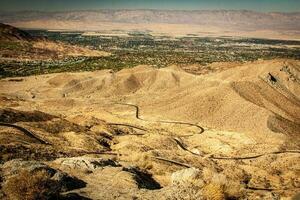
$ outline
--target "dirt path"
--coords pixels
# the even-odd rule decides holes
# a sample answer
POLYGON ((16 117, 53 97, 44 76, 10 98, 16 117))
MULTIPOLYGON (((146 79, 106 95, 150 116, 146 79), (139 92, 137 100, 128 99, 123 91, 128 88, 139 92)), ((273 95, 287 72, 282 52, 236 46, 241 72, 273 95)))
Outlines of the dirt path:
POLYGON ((178 124, 190 126, 198 128, 200 131, 199 130, 198 134, 202 134, 205 131, 204 128, 196 124, 191 123, 187 122, 174 121, 158 120, 150 120, 144 119, 140 117, 140 109, 137 105, 128 103, 116 103, 114 104, 121 105, 130 106, 135 108, 136 112, 135 113, 135 117, 140 120, 148 122, 166 123, 169 124, 178 124))

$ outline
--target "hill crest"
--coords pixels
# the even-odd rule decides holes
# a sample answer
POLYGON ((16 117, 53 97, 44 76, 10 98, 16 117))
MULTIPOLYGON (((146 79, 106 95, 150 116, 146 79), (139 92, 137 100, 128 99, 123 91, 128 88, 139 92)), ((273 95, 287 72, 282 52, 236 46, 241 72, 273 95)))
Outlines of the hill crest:
POLYGON ((0 40, 3 41, 32 41, 38 39, 32 36, 28 33, 17 28, 6 24, 0 23, 0 40))

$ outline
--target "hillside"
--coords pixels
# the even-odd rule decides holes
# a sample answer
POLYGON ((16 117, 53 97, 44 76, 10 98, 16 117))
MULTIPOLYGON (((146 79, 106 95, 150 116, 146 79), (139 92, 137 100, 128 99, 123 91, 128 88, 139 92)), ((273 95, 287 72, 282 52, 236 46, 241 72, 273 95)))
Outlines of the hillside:
POLYGON ((276 59, 267 61, 248 62, 220 72, 197 75, 187 73, 176 66, 158 69, 148 66, 140 66, 115 72, 108 70, 73 73, 60 73, 29 77, 9 78, 0 80, 1 107, 0 118, 2 128, 0 132, 2 169, 5 181, 19 165, 30 168, 41 166, 65 172, 87 183, 70 191, 92 199, 166 199, 175 198, 182 199, 189 196, 193 199, 209 199, 213 196, 216 200, 229 199, 270 199, 274 196, 281 198, 289 198, 299 193, 299 156, 300 104, 299 61, 291 60, 276 59), (33 161, 8 161, 14 158, 25 158, 33 161))
POLYGON ((55 42, 42 37, 33 37, 28 33, 12 26, 0 23, 0 61, 13 60, 23 60, 32 61, 47 60, 64 59, 70 57, 77 57, 81 56, 88 57, 96 57, 108 55, 107 53, 100 51, 92 50, 74 45, 71 45, 59 42, 55 42))
POLYGON ((31 41, 36 40, 30 34, 26 32, 11 26, 4 24, 0 23, 0 41, 31 41))

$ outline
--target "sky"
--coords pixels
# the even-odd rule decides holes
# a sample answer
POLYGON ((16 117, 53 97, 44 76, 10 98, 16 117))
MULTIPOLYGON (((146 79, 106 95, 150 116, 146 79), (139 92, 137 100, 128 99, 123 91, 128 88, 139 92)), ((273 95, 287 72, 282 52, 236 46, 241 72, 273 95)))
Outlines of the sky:
POLYGON ((46 11, 56 11, 79 10, 115 9, 157 9, 180 10, 217 10, 221 9, 228 10, 239 10, 241 9, 258 11, 263 12, 271 12, 275 11, 282 12, 300 12, 300 0, 0 0, 0 10, 5 11, 33 10, 46 11))

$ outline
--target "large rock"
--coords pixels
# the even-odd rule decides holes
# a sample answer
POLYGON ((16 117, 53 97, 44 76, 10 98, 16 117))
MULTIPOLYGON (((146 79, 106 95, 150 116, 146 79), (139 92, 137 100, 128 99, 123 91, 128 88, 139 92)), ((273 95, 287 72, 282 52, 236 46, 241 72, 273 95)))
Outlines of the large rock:
POLYGON ((21 159, 14 159, 4 163, 1 168, 2 169, 3 177, 8 178, 11 176, 18 174, 21 170, 26 170, 30 172, 34 172, 39 170, 43 170, 47 172, 50 176, 52 176, 58 171, 56 170, 51 168, 45 164, 41 162, 35 161, 24 161, 21 159))
POLYGON ((57 159, 53 162, 56 164, 62 167, 62 168, 66 167, 70 169, 74 169, 83 170, 93 171, 97 169, 101 169, 106 166, 110 166, 115 167, 120 166, 118 163, 110 159, 96 158, 91 157, 87 157, 81 156, 83 157, 62 158, 57 159))

